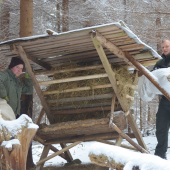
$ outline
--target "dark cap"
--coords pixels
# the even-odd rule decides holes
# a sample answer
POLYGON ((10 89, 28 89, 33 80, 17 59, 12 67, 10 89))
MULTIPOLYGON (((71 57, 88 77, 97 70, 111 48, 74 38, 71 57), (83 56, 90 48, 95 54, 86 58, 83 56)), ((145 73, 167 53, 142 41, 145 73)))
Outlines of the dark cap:
POLYGON ((8 69, 10 69, 20 64, 24 65, 23 66, 24 69, 25 65, 26 64, 22 61, 24 60, 19 59, 21 58, 14 57, 11 59, 10 66, 9 64, 8 69))

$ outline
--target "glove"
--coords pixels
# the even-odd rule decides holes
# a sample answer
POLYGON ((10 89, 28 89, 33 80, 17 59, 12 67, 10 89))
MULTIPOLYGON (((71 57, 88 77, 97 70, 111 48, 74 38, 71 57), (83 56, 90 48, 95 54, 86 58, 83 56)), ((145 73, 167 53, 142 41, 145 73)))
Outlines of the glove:
POLYGON ((30 78, 30 77, 26 72, 25 74, 25 78, 30 78))
POLYGON ((2 98, 5 99, 8 103, 9 101, 9 99, 7 95, 6 95, 2 98))

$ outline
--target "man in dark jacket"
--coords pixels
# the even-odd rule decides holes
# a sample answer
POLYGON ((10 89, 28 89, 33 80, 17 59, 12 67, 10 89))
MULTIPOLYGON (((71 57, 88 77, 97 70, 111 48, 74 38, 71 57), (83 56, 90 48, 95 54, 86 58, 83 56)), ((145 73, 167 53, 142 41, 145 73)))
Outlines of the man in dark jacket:
MULTIPOLYGON (((168 144, 168 133, 170 125, 170 102, 165 96, 161 96, 161 102, 160 100, 158 111, 156 117, 156 135, 158 143, 155 150, 155 155, 157 155, 164 159, 166 159, 166 155, 168 144)), ((159 60, 154 67, 154 69, 156 69, 170 67, 170 40, 166 39, 164 40, 163 40, 161 45, 162 49, 162 59, 159 60)))
POLYGON ((18 77, 21 75, 23 70, 25 66, 24 62, 19 58, 15 57, 13 57, 9 66, 8 69, 5 70, 0 72, 0 98, 1 98, 5 99, 12 108, 17 118, 20 114, 20 106, 21 94, 32 94, 33 92, 33 84, 31 79, 30 79, 28 74, 24 74, 26 78, 24 83, 21 82, 18 77))

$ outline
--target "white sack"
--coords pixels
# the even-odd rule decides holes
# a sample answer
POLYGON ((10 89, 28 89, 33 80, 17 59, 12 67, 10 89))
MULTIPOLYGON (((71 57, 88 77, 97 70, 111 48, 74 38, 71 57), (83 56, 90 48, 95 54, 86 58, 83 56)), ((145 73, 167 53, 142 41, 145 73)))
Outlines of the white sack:
MULTIPOLYGON (((155 96, 155 95, 159 94, 162 95, 162 93, 158 90, 156 86, 154 86, 152 82, 146 77, 144 75, 140 77, 138 81, 138 91, 140 96, 142 100, 147 101, 151 101, 155 96)), ((161 68, 163 69, 158 69, 151 72, 150 73, 155 80, 156 81, 157 81, 160 86, 170 95, 170 83, 167 78, 170 74, 170 68, 161 68)))
POLYGON ((2 115, 2 118, 5 120, 15 120, 16 118, 12 108, 11 109, 10 105, 8 105, 6 100, 1 98, 0 99, 0 111, 2 115))

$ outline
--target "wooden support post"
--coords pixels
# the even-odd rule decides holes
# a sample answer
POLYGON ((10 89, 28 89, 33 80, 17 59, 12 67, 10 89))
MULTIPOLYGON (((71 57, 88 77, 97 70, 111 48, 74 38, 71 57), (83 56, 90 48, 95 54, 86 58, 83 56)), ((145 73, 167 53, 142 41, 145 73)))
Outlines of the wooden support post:
MULTIPOLYGON (((115 82, 116 81, 114 72, 113 72, 111 67, 106 56, 102 46, 100 45, 102 44, 104 46, 123 60, 128 64, 134 66, 132 67, 136 67, 131 63, 130 63, 128 59, 125 57, 124 52, 113 44, 100 34, 96 32, 97 33, 92 33, 91 36, 92 40, 97 51, 105 69, 108 75, 109 79, 111 83, 115 93, 119 101, 122 108, 125 113, 128 112, 129 108, 130 108, 128 104, 123 102, 117 88, 117 86, 115 82)), ((138 129, 136 124, 132 116, 127 116, 130 125, 133 131, 138 142, 142 147, 146 149, 146 146, 143 140, 139 130, 138 129), (131 119, 133 120, 130 120, 131 119)))
POLYGON ((27 55, 24 50, 22 46, 18 46, 18 51, 20 56, 24 62, 25 64, 26 69, 29 75, 33 81, 34 86, 39 97, 41 101, 42 105, 44 109, 51 124, 54 123, 54 119, 55 120, 50 112, 50 110, 44 98, 44 96, 35 77, 32 71, 30 64, 28 60, 27 55))
MULTIPOLYGON (((37 141, 43 145, 49 145, 51 150, 54 152, 58 152, 59 150, 52 145, 50 144, 46 144, 43 139, 42 139, 36 135, 34 138, 35 141, 37 141)), ((59 156, 66 160, 67 160, 66 157, 67 156, 63 153, 62 152, 59 156)), ((57 142, 56 141, 56 143, 57 143, 57 142)))
MULTIPOLYGON (((47 157, 50 149, 50 145, 45 145, 41 156, 40 159, 41 160, 47 157)), ((42 164, 36 167, 36 170, 42 170, 44 163, 44 161, 42 164)))
POLYGON ((36 124, 39 125, 43 116, 44 116, 44 112, 45 114, 43 107, 42 109, 37 120, 36 124))
MULTIPOLYGON (((118 136, 120 137, 116 139, 116 146, 121 146, 122 139, 123 139, 121 135, 118 136)), ((122 133, 124 133, 123 131, 122 133)))
POLYGON ((117 85, 115 75, 115 74, 112 69, 108 60, 101 44, 99 43, 101 42, 99 42, 93 38, 93 35, 91 35, 92 40, 97 51, 103 65, 105 69, 109 79, 111 83, 113 89, 119 101, 121 106, 124 111, 128 111, 129 109, 129 107, 127 103, 124 103, 117 87, 117 85))
MULTIPOLYGON (((69 162, 73 161, 73 159, 69 151, 65 151, 64 153, 65 153, 67 161, 69 162)), ((66 146, 67 147, 68 146, 64 143, 60 143, 60 144, 63 150, 66 146)))
POLYGON ((81 141, 77 141, 79 142, 76 142, 72 144, 57 152, 45 158, 38 162, 37 161, 37 166, 41 165, 41 164, 50 159, 64 152, 77 145, 80 143, 81 143, 81 141))
POLYGON ((170 96, 159 84, 155 79, 156 78, 152 77, 152 74, 144 67, 137 61, 131 56, 132 55, 127 52, 125 52, 125 57, 134 65, 136 65, 134 66, 140 70, 138 71, 140 71, 154 84, 162 93, 168 100, 170 100, 170 96))
POLYGON ((110 123, 110 127, 117 131, 121 137, 125 138, 128 142, 138 150, 143 153, 150 153, 144 149, 139 145, 134 142, 130 137, 122 132, 114 123, 110 123))

